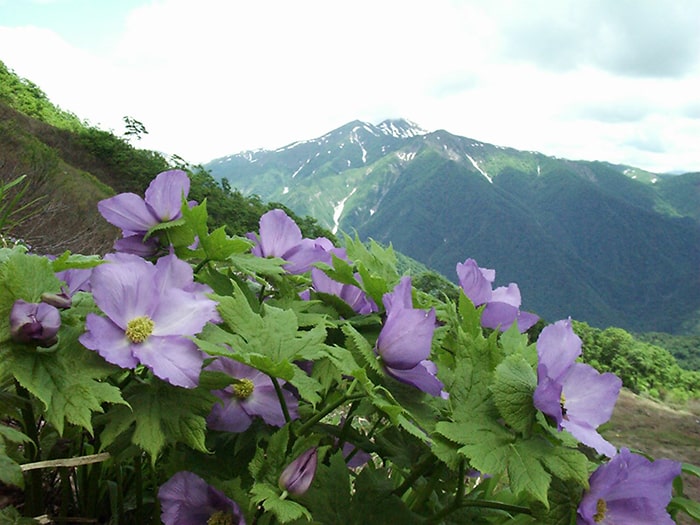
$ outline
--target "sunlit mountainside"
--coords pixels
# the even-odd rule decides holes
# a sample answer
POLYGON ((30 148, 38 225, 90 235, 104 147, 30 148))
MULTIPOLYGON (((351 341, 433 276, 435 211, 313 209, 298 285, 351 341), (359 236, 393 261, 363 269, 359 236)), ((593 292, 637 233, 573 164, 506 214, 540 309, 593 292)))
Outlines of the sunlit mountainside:
POLYGON ((700 323, 700 172, 674 176, 652 173, 633 167, 601 162, 575 161, 488 144, 441 130, 430 132, 407 120, 389 120, 376 125, 355 120, 318 138, 296 142, 275 150, 248 151, 213 160, 204 166, 218 180, 227 179, 231 186, 246 194, 284 203, 297 213, 315 216, 322 225, 334 231, 356 232, 362 237, 386 243, 456 281, 455 264, 471 256, 483 266, 497 269, 497 284, 518 283, 522 292, 524 306, 551 320, 569 316, 600 326, 620 326, 633 331, 662 331, 672 333, 698 333, 700 323))

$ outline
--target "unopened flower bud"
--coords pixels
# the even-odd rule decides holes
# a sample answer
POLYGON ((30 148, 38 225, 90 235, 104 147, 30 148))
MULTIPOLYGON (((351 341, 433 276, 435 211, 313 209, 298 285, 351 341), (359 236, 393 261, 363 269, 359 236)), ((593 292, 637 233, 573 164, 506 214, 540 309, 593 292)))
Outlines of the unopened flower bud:
POLYGON ((56 336, 61 323, 60 313, 56 307, 45 303, 29 303, 20 299, 15 302, 10 313, 10 332, 13 340, 23 343, 32 343, 44 347, 52 346, 57 340, 56 336))
POLYGON ((41 296, 41 300, 42 302, 60 309, 66 309, 72 307, 72 299, 66 292, 62 292, 58 294, 50 293, 43 293, 41 296))
POLYGON ((300 495, 305 493, 311 485, 316 471, 318 456, 316 446, 303 453, 286 467, 280 476, 279 481, 280 488, 294 495, 300 495))

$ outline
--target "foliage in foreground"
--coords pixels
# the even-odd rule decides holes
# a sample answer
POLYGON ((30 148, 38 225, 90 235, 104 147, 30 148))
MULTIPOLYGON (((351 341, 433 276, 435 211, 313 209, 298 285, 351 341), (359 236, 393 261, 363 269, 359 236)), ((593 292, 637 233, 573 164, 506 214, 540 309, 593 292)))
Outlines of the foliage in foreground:
POLYGON ((517 285, 492 290, 493 273, 469 259, 458 265, 461 289, 457 300, 441 300, 413 288, 410 278, 398 274, 393 250, 346 237, 344 250, 325 238, 307 239, 282 209, 264 214, 256 234, 230 237, 223 227, 210 231, 206 203, 187 203, 189 181, 177 169, 158 176, 142 198, 121 195, 99 203, 102 216, 122 229, 121 252, 101 257, 66 253, 54 258, 31 254, 21 245, 0 249, 0 319, 0 392, 0 482, 17 488, 16 505, 0 510, 0 518, 15 523, 33 523, 40 514, 59 521, 91 519, 101 523, 296 523, 603 523, 620 518, 645 523, 671 523, 678 512, 700 517, 697 503, 684 497, 679 472, 698 474, 696 467, 613 449, 595 430, 612 411, 621 380, 577 361, 582 345, 566 319, 545 327, 534 345, 523 332, 537 318, 521 310, 517 285))

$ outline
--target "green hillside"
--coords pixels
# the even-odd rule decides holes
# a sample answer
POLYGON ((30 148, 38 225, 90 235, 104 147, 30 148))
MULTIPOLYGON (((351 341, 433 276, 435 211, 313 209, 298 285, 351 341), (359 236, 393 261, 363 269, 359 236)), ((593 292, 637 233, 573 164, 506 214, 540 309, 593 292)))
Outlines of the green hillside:
POLYGON ((618 326, 637 332, 700 333, 700 221, 700 181, 697 174, 664 176, 605 162, 574 161, 488 144, 441 130, 429 133, 401 120, 405 134, 388 134, 383 123, 377 126, 355 121, 315 139, 296 142, 278 150, 248 152, 217 159, 205 165, 216 179, 224 179, 244 193, 281 201, 299 214, 311 213, 326 227, 350 232, 388 244, 456 282, 455 265, 470 256, 483 266, 497 269, 497 284, 519 283, 525 307, 549 319, 571 316, 599 327, 618 326))

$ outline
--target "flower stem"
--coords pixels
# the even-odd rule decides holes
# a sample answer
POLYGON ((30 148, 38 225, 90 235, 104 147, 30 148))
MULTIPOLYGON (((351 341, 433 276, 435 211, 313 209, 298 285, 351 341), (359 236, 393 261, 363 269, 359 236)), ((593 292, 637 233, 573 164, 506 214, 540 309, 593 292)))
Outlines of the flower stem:
POLYGON ((352 395, 351 393, 354 387, 355 383, 354 381, 349 388, 347 393, 336 401, 327 406, 324 410, 316 414, 304 423, 297 431, 297 435, 304 435, 317 423, 326 416, 344 404, 350 402, 364 398, 364 394, 358 394, 352 395))
POLYGON ((285 401, 283 393, 281 388, 278 382, 276 377, 269 375, 274 387, 279 401, 281 406, 284 418, 286 423, 290 423, 291 419, 286 402, 285 401))
MULTIPOLYGON (((15 380, 15 386, 17 395, 26 401, 20 408, 22 415, 25 432, 32 442, 32 445, 29 458, 29 462, 34 462, 40 458, 40 445, 37 426, 37 422, 34 413, 29 392, 15 380)), ((30 516, 37 516, 43 513, 43 500, 42 477, 41 470, 31 470, 28 475, 29 479, 29 485, 26 492, 27 500, 25 504, 25 513, 30 516)))

